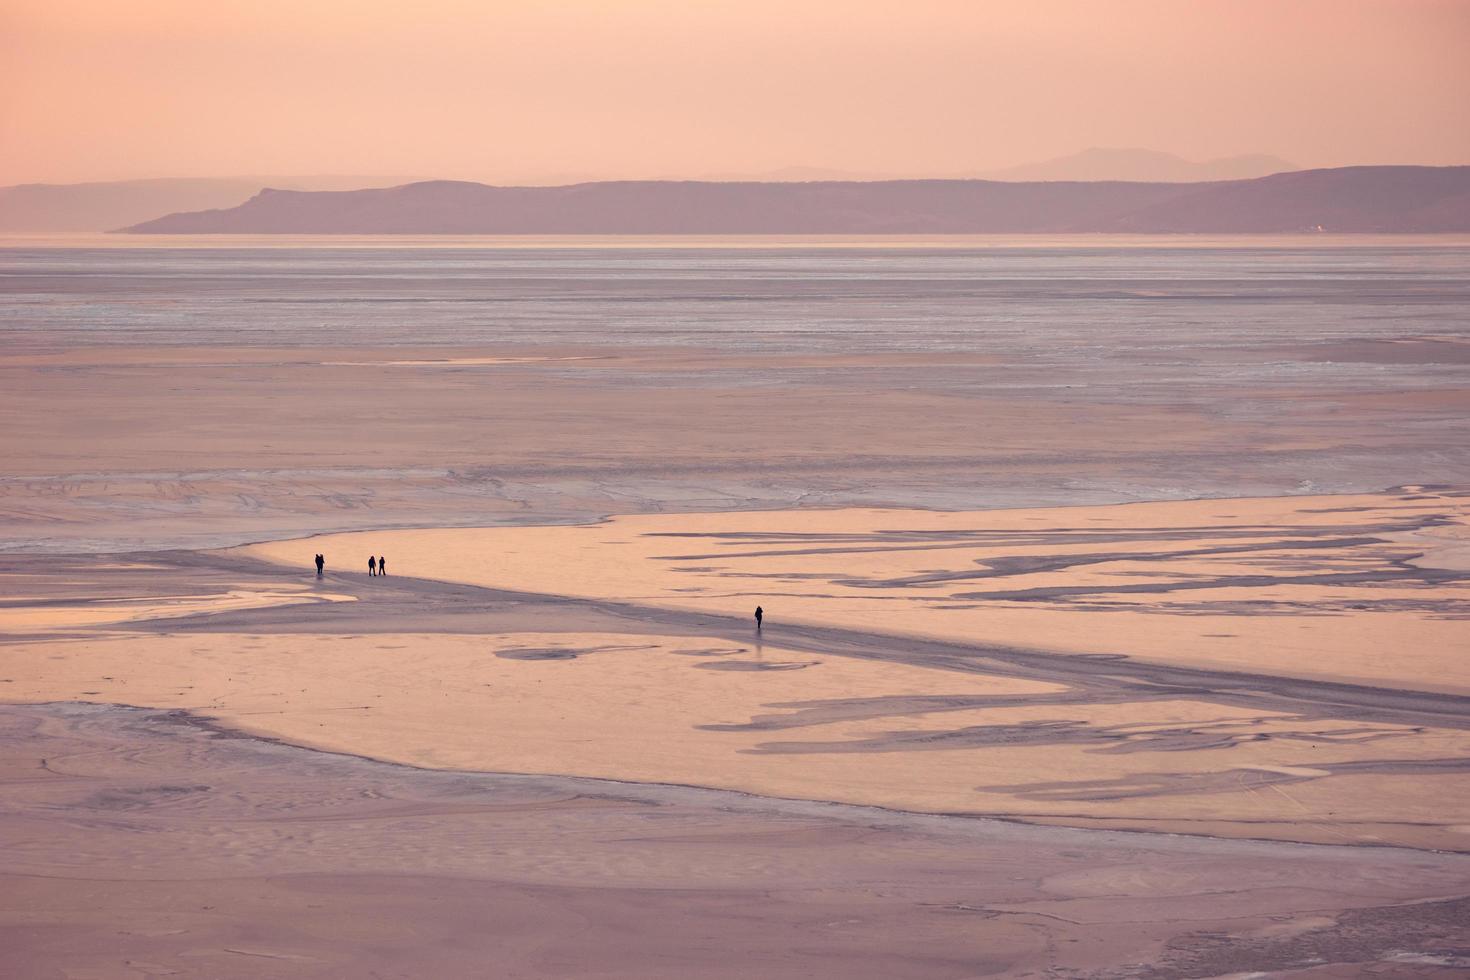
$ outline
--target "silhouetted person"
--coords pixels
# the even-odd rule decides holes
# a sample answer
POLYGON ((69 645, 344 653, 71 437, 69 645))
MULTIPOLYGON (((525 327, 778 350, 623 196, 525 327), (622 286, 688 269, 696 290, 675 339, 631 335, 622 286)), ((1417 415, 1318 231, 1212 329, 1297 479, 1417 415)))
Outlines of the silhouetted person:
POLYGON ((762 627, 763 615, 763 609, 757 605, 754 615, 758 631, 760 631, 762 627))
POLYGON ((317 577, 320 578, 323 576, 324 566, 324 556, 318 552, 315 557, 315 562, 317 577))
POLYGON ((386 575, 386 560, 384 556, 379 556, 378 561, 378 574, 382 576, 386 575))
POLYGON ((370 556, 368 562, 369 572, 370 576, 375 576, 377 573, 377 566, 375 556, 370 556))

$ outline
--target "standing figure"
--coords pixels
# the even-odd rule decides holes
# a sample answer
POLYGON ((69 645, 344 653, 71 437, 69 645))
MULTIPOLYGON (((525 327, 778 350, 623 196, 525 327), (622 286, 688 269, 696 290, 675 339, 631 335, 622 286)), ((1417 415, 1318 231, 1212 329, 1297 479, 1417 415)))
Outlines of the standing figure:
POLYGON ((378 574, 382 576, 386 575, 386 558, 382 556, 379 556, 378 561, 378 574))
POLYGON ((375 576, 377 573, 377 566, 375 557, 370 555, 368 562, 369 572, 369 576, 375 576))
POLYGON ((316 574, 318 578, 323 578, 324 562, 324 556, 319 553, 315 555, 316 574))
POLYGON ((763 615, 763 609, 757 605, 754 615, 758 631, 760 631, 762 627, 763 615))

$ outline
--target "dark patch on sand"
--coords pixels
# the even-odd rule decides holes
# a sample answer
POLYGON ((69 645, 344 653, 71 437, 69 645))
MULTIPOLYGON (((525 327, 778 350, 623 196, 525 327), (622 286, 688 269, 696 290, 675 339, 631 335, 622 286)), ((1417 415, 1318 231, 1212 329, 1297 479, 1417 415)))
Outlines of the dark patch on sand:
POLYGON ((530 661, 559 661, 570 660, 596 653, 619 651, 657 649, 649 645, 605 645, 603 646, 575 648, 567 647, 521 648, 508 648, 496 650, 494 655, 503 659, 530 661))
POLYGON ((583 651, 560 648, 545 648, 543 649, 515 649, 497 650, 494 655, 503 659, 535 661, 560 660, 569 660, 576 659, 583 651))
POLYGON ((1003 792, 1034 801, 1109 801, 1186 794, 1193 795, 1240 792, 1270 785, 1286 785, 1346 774, 1415 775, 1470 772, 1470 758, 1420 760, 1363 760, 1321 763, 1308 759, 1299 760, 1296 766, 1283 766, 1284 771, 1261 768, 1242 768, 1200 773, 1142 773, 1118 779, 1036 783, 979 787, 984 790, 1003 792))
POLYGON ((718 657, 747 652, 747 648, 740 647, 738 648, 688 648, 672 650, 671 653, 682 656, 695 657, 718 657))
POLYGON ((728 660, 715 662, 696 664, 697 669, 729 671, 782 671, 803 669, 812 666, 818 665, 821 661, 791 662, 763 661, 735 661, 728 660))
MULTIPOLYGON (((1289 918, 1284 920, 1286 935, 1225 933, 1200 930, 1169 940, 1158 963, 1125 974, 1143 980, 1170 980, 1181 977, 1213 977, 1279 974, 1323 966, 1323 976, 1345 976, 1347 967, 1364 976, 1449 977, 1470 972, 1470 944, 1465 943, 1464 924, 1470 921, 1470 897, 1388 908, 1348 909, 1335 913, 1330 924, 1293 933, 1289 918)), ((1099 975, 1109 977, 1125 975, 1109 971, 1099 975)))
MULTIPOLYGON (((1057 719, 970 726, 952 729, 907 730, 839 741, 794 741, 761 743, 754 751, 771 754, 860 753, 948 750, 1025 745, 1083 745, 1088 751, 1104 754, 1225 750, 1247 743, 1272 740, 1318 744, 1360 744, 1422 733, 1422 729, 1391 730, 1357 727, 1347 728, 1262 731, 1252 730, 1253 718, 1191 725, 1147 727, 1148 705, 1139 704, 1139 722, 1118 726, 1101 726, 1075 719, 1057 719)), ((1460 771, 1444 765, 1424 766, 1412 761, 1385 768, 1371 768, 1375 772, 1415 773, 1460 771)), ((1338 763, 1323 775, 1353 771, 1354 763, 1338 763)), ((723 726, 718 730, 737 730, 739 726, 723 726)), ((1366 761, 1360 765, 1374 767, 1380 764, 1366 761)))

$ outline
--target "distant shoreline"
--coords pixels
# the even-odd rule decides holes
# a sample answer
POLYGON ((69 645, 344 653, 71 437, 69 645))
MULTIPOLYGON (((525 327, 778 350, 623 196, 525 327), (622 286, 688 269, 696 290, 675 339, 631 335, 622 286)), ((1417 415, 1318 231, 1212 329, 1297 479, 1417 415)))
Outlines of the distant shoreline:
POLYGON ((176 212, 120 229, 138 234, 308 234, 759 235, 1153 234, 1470 232, 1470 167, 1372 166, 1286 172, 1251 179, 1199 182, 920 180, 772 182, 612 181, 549 187, 504 187, 464 181, 437 180, 353 191, 303 191, 266 188, 235 207, 176 212))
POLYGON ((1044 233, 896 235, 886 234, 597 234, 359 234, 311 233, 275 234, 240 233, 142 234, 123 231, 0 233, 0 249, 155 249, 282 248, 445 249, 624 250, 677 249, 743 250, 862 249, 922 250, 1164 248, 1253 248, 1470 247, 1470 232, 1246 233, 1044 233))

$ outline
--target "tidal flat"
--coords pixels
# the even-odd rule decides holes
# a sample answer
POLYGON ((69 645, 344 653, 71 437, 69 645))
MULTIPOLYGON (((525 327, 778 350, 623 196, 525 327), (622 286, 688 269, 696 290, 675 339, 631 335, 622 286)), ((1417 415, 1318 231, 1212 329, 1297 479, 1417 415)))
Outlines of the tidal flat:
POLYGON ((0 246, 0 734, 1 948, 18 976, 340 976, 390 972, 538 976, 793 976, 1453 976, 1470 966, 1470 676, 1465 665, 1470 566, 1470 246, 1450 239, 777 242, 138 242, 113 239, 0 246), (388 576, 368 576, 367 555, 388 557, 388 576))

